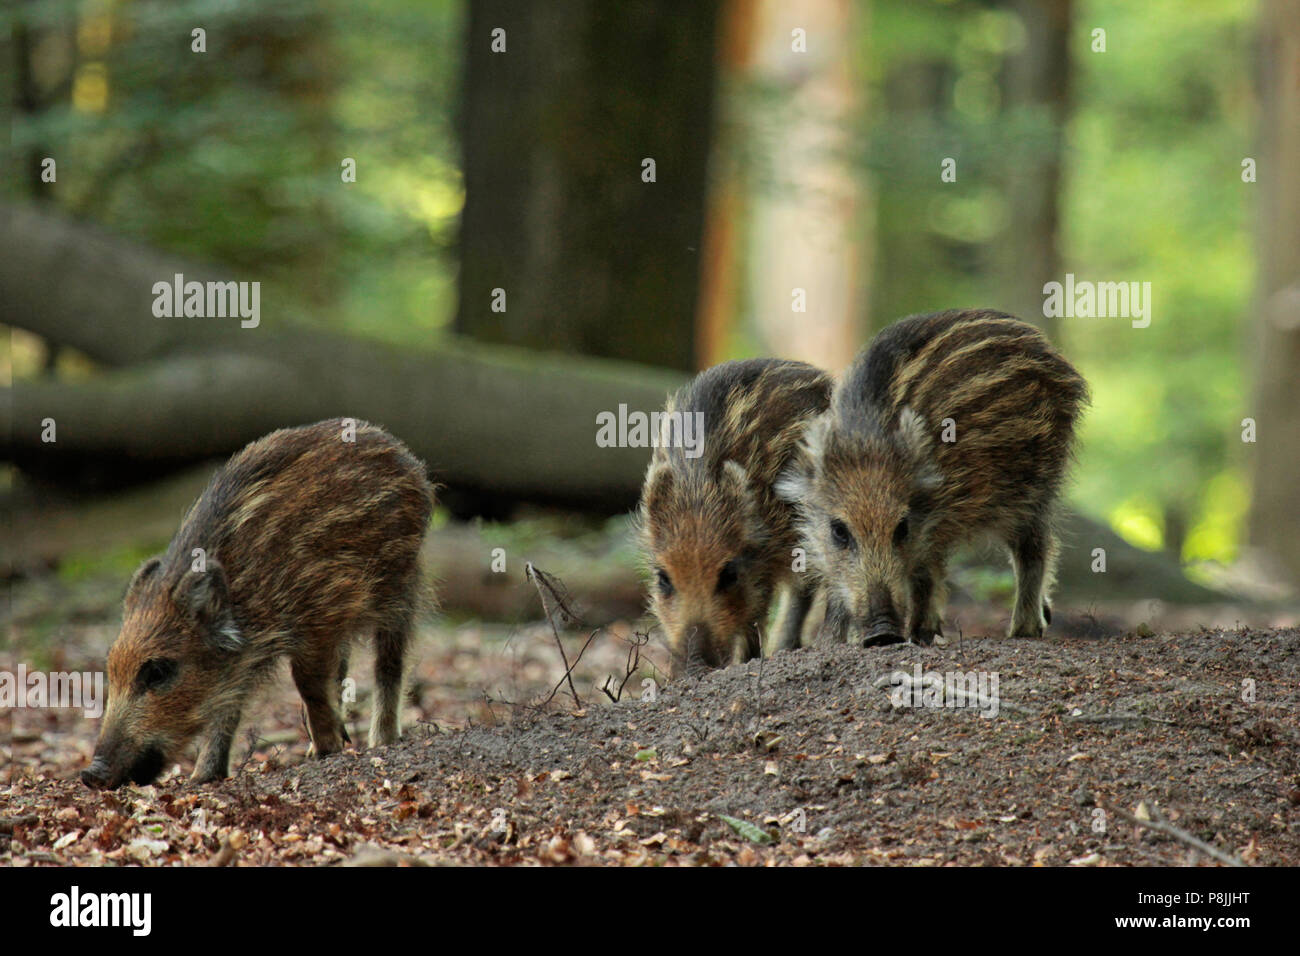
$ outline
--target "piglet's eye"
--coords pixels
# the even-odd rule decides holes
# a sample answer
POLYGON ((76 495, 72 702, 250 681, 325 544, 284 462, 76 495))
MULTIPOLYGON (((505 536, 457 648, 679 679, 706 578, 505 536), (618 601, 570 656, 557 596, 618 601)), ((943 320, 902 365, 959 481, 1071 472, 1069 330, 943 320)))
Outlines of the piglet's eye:
POLYGON ((836 546, 840 548, 846 548, 852 545, 853 541, 852 536, 845 523, 838 519, 833 519, 830 524, 830 530, 832 538, 836 546))
POLYGON ((665 597, 669 597, 673 594, 675 589, 671 580, 666 571, 661 568, 656 570, 656 576, 657 586, 661 594, 665 597))
POLYGON ((733 560, 726 563, 722 568, 719 574, 717 584, 717 590, 720 592, 728 590, 732 588, 738 583, 739 577, 737 562, 733 560))
POLYGON ((177 660, 164 658, 149 659, 141 666, 136 678, 136 686, 141 691, 157 691, 162 689, 174 679, 179 669, 177 660))

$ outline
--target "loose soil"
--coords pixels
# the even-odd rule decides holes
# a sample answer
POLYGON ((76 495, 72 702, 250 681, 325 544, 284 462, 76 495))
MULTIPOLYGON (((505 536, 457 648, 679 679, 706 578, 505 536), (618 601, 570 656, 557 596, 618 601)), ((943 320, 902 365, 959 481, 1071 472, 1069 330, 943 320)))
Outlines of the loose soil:
MULTIPOLYGON (((0 788, 0 865, 80 864, 525 865, 1099 865, 1300 865, 1300 629, 1239 627, 1155 633, 1062 614, 1052 637, 1031 641, 1005 639, 992 624, 939 648, 815 646, 693 678, 664 682, 661 651, 650 647, 614 704, 598 688, 610 674, 615 689, 625 676, 631 629, 623 625, 599 632, 574 669, 576 706, 546 622, 512 630, 442 626, 426 640, 416 667, 405 738, 397 745, 309 761, 292 685, 283 675, 248 715, 253 730, 223 783, 192 788, 181 766, 153 786, 92 793, 75 778, 88 761, 98 724, 68 710, 11 711, 0 788), (983 696, 962 705, 900 693, 896 674, 981 675, 983 696)), ((100 622, 87 631, 83 659, 67 650, 52 666, 97 668, 112 630, 100 622)), ((354 713, 353 740, 364 741, 365 694, 354 713)), ((589 635, 563 637, 571 663, 589 635)), ((367 666, 358 660, 358 684, 369 685, 367 666)))

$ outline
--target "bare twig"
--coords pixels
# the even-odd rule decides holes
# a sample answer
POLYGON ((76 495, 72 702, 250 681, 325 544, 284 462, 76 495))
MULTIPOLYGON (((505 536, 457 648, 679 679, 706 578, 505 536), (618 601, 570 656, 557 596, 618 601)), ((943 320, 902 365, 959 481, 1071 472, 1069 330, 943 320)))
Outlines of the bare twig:
POLYGON ((261 742, 261 737, 255 728, 250 727, 246 731, 245 736, 247 747, 246 753, 236 769, 236 774, 241 774, 251 760, 258 747, 261 742))
POLYGON ((706 741, 709 735, 709 731, 707 723, 697 723, 683 718, 682 722, 687 729, 694 733, 698 740, 702 743, 706 741))
POLYGON ((537 568, 531 562, 526 564, 526 575, 537 585, 545 606, 561 615, 561 625, 567 627, 586 627, 584 620, 567 588, 560 579, 537 568))
POLYGON ((595 637, 602 629, 597 628, 591 631, 571 665, 566 663, 566 669, 564 674, 538 706, 543 707, 551 701, 561 686, 567 681, 574 696, 576 705, 581 709, 581 705, 573 688, 573 684, 571 675, 595 637))
MULTIPOLYGON (((1080 723, 1103 724, 1152 723, 1179 727, 1178 721, 1146 715, 1127 713, 1095 714, 1081 714, 1076 715, 1064 714, 1061 719, 1080 723)), ((1048 712, 1042 709, 1022 705, 1001 696, 995 698, 980 694, 972 694, 968 692, 967 699, 982 709, 991 706, 1028 717, 1042 717, 1049 716, 1048 712)), ((876 677, 872 686, 878 689, 892 685, 894 681, 893 672, 876 677)))
POLYGON ((1091 715, 1087 714, 1073 715, 1066 715, 1066 719, 1083 723, 1141 723, 1145 722, 1156 723, 1172 726, 1178 726, 1176 721, 1144 715, 1136 714, 1117 713, 1111 714, 1091 715))
MULTIPOLYGON (((566 683, 571 683, 570 676, 584 657, 586 651, 602 629, 598 628, 591 632, 575 658, 566 668, 565 672, 545 696, 534 700, 517 700, 493 697, 485 690, 481 692, 482 701, 494 721, 498 720, 495 709, 498 705, 510 708, 512 715, 521 711, 534 718, 540 716, 562 686, 566 683)), ((512 749, 518 741, 513 738, 507 749, 512 749)))
POLYGON ((1111 808, 1111 811, 1134 824, 1172 837, 1190 846, 1208 856, 1228 866, 1245 867, 1245 863, 1237 857, 1208 844, 1184 830, 1175 826, 1164 819, 1153 805, 1147 804, 1154 818, 1150 820, 1144 820, 1120 808, 1111 808))
POLYGON ((564 680, 568 683, 570 692, 574 700, 575 708, 582 709, 582 704, 572 680, 570 665, 553 616, 553 609, 557 608, 572 620, 578 619, 568 605, 567 598, 562 587, 549 576, 528 562, 525 568, 527 577, 535 586, 539 594, 547 621, 550 626, 565 668, 564 680))
POLYGON ((640 656, 640 649, 649 642, 650 633, 634 632, 633 639, 628 642, 628 652, 624 675, 615 692, 610 690, 610 684, 613 679, 613 675, 607 675, 605 683, 601 689, 611 701, 616 703, 620 701, 627 683, 639 670, 641 661, 640 656))
MULTIPOLYGON (((1000 695, 996 697, 976 692, 966 691, 966 702, 979 709, 996 708, 1000 710, 1006 710, 1029 717, 1036 717, 1043 716, 1042 710, 1025 706, 1008 700, 1000 695)), ((894 672, 890 672, 876 677, 872 682, 872 686, 877 689, 896 686, 894 672)))
POLYGON ((1096 607, 1094 602, 1085 613, 1084 616, 1094 628, 1100 628, 1100 623, 1097 618, 1095 611, 1096 607))

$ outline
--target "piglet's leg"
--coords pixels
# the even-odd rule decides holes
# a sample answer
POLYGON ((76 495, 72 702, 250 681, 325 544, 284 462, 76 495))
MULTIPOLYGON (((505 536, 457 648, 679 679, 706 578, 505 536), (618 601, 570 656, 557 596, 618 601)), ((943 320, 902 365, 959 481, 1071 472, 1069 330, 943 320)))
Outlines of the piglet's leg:
POLYGON ((290 662, 292 675, 306 708, 308 725, 311 741, 308 756, 321 757, 341 751, 343 746, 343 726, 338 707, 340 662, 339 646, 325 639, 307 640, 302 649, 290 662))
POLYGON ((195 783, 205 783, 223 779, 228 775, 230 752, 234 736, 238 728, 246 696, 241 694, 236 700, 219 711, 210 722, 200 748, 198 760, 190 780, 195 783))
POLYGON ((1046 622, 1045 594, 1050 584, 1055 553, 1055 542, 1045 521, 1032 522, 1012 538, 1010 545, 1016 580, 1016 599, 1009 633, 1011 637, 1042 637, 1046 622))
POLYGON ((798 574, 789 586, 786 606, 778 626, 777 641, 772 651, 800 648, 803 627, 814 597, 815 591, 806 574, 798 574))
POLYGON ((911 580, 912 617, 909 623, 908 641, 915 644, 930 645, 936 636, 943 636, 942 619, 946 601, 946 566, 942 562, 932 567, 918 571, 911 580))
POLYGON ((404 658, 411 634, 411 624, 409 619, 395 626, 380 627, 375 634, 375 678, 376 692, 368 743, 371 747, 395 744, 400 736, 400 712, 404 670, 404 658))
POLYGON ((345 744, 352 744, 347 728, 347 709, 344 692, 348 674, 351 647, 348 642, 340 646, 339 655, 338 680, 338 712, 340 716, 340 727, 342 739, 345 744))

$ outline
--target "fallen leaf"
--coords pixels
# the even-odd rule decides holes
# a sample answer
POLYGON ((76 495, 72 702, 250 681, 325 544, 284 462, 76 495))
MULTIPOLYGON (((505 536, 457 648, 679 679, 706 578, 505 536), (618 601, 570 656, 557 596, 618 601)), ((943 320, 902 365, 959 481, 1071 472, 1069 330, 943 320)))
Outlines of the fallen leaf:
POLYGON ((725 815, 719 815, 720 819, 727 823, 737 834, 754 843, 765 845, 775 842, 770 834, 753 823, 725 815))

